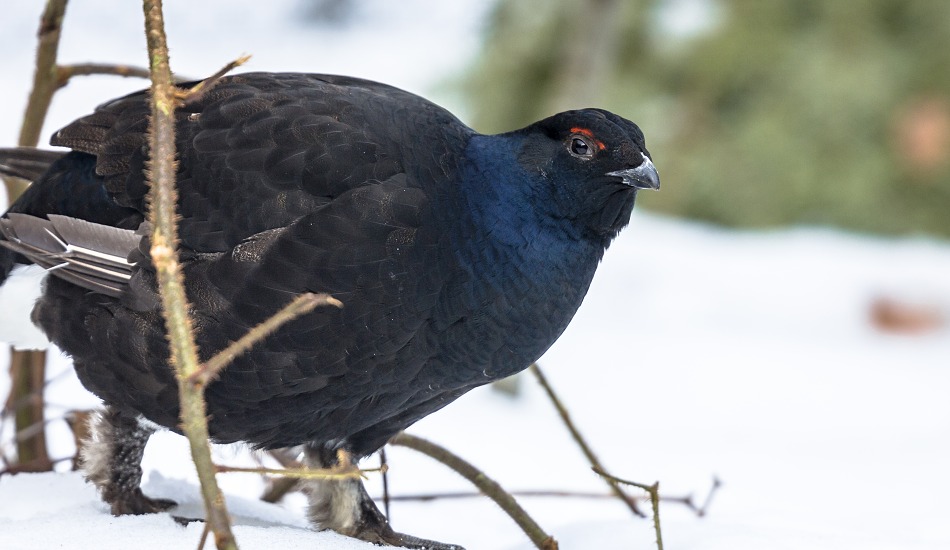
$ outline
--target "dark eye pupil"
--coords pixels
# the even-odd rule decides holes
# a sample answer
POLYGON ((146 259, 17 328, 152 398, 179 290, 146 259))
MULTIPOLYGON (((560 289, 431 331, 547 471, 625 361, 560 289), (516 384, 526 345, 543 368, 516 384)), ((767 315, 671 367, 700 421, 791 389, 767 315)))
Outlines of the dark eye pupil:
POLYGON ((573 138, 571 145, 571 151, 575 154, 584 156, 589 154, 590 150, 588 144, 584 141, 578 138, 573 138))

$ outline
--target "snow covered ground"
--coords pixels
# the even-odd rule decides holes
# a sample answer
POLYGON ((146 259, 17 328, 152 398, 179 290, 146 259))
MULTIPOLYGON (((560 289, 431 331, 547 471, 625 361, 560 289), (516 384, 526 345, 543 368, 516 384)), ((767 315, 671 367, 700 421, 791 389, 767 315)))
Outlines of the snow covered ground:
MULTIPOLYGON (((737 233, 638 213, 629 227, 609 251, 588 298, 571 327, 540 363, 607 467, 616 475, 648 483, 659 480, 663 494, 704 497, 715 474, 725 483, 702 520, 676 504, 662 505, 663 533, 668 550, 836 549, 944 550, 950 547, 950 328, 914 336, 881 335, 867 322, 871 299, 880 295, 933 303, 950 316, 950 244, 926 239, 876 239, 819 229, 737 233)), ((484 2, 426 2, 378 3, 373 16, 346 32, 310 28, 286 23, 293 0, 261 2, 243 0, 218 3, 166 0, 174 67, 181 73, 200 77, 245 51, 255 56, 248 69, 340 72, 378 79, 433 97, 456 111, 459 107, 437 85, 444 74, 460 70, 473 49, 484 2)), ((521 397, 514 399, 486 388, 472 393, 412 428, 469 459, 509 489, 603 490, 532 378, 523 377, 521 397)), ((166 516, 113 518, 77 474, 61 473, 0 478, 0 549, 65 548, 193 548, 201 527, 179 527, 166 516)), ((522 503, 565 549, 653 548, 652 526, 613 501, 526 497, 522 503)), ((397 530, 478 549, 530 549, 516 527, 490 501, 469 499, 393 504, 392 519, 397 530)), ((221 476, 242 548, 371 548, 365 544, 306 529, 299 495, 278 507, 257 502, 262 485, 254 475, 221 476)), ((101 61, 143 64, 138 3, 101 0, 71 0, 61 54, 66 62, 101 61)), ((5 7, 0 36, 5 55, 0 73, 0 144, 13 144, 31 73, 33 37, 41 3, 18 2, 5 7)), ((181 516, 200 512, 195 479, 182 438, 165 433, 154 438, 145 456, 146 492, 179 500, 181 516)), ((401 448, 389 451, 393 494, 470 490, 466 483, 436 463, 401 448)), ((101 78, 76 81, 55 100, 45 135, 106 98, 142 87, 141 81, 101 78)), ((50 369, 52 413, 97 403, 80 388, 61 359, 50 369)), ((53 456, 71 454, 70 437, 62 421, 50 424, 53 456)), ((243 450, 228 447, 215 450, 220 463, 247 463, 243 450)), ((379 494, 378 477, 371 476, 371 492, 379 494)))
MULTIPOLYGON (((714 474, 724 482, 705 518, 697 518, 676 503, 660 507, 668 549, 945 549, 949 547, 950 429, 950 329, 914 336, 883 335, 868 324, 869 300, 880 294, 933 302, 950 311, 950 245, 925 239, 883 240, 812 229, 770 232, 733 232, 637 213, 630 226, 611 249, 573 326, 540 362, 584 432, 614 474, 648 483, 659 480, 663 494, 704 497, 714 474)), ((477 464, 509 489, 603 490, 531 376, 522 376, 522 395, 515 399, 484 387, 416 425, 411 431, 441 443, 477 464)), ((198 539, 199 527, 178 528, 167 516, 113 518, 76 473, 58 473, 0 478, 0 548, 187 548, 198 539)), ((531 545, 490 501, 469 499, 393 504, 393 523, 400 530, 477 549, 528 549, 531 545)), ((523 504, 566 548, 652 548, 651 522, 634 518, 616 501, 524 497, 523 504)), ((254 475, 221 475, 243 548, 359 548, 360 543, 306 530, 299 495, 280 507, 255 502, 262 485, 254 475)), ((184 439, 164 433, 150 443, 145 462, 147 492, 183 502, 182 515, 197 515, 201 509, 184 439)), ((426 458, 399 448, 389 450, 393 494, 470 490, 465 481, 426 458)), ((61 374, 51 388, 50 401, 61 407, 90 404, 70 377, 61 374)), ((218 461, 234 464, 248 461, 239 448, 218 448, 218 461)), ((66 431, 55 425, 54 456, 70 453, 66 431)), ((371 490, 378 495, 378 477, 371 475, 371 490)))

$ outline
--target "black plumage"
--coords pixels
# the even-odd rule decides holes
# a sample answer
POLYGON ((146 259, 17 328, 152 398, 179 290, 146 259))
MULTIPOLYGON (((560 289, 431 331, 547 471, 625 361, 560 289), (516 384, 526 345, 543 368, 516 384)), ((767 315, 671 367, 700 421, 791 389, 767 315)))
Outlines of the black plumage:
MULTIPOLYGON (((343 308, 321 308, 288 324, 230 365, 207 390, 212 438, 221 442, 246 441, 263 449, 304 444, 325 454, 343 448, 358 457, 374 452, 391 436, 473 388, 523 370, 556 340, 579 307, 606 247, 628 221, 638 188, 658 188, 659 182, 637 125, 607 111, 591 109, 562 113, 506 135, 487 136, 476 133, 439 106, 396 88, 355 78, 322 75, 253 73, 223 78, 213 89, 176 112, 181 253, 201 357, 206 359, 303 292, 327 292, 344 303, 343 308)), ((132 278, 114 295, 66 278, 50 277, 32 317, 50 339, 72 356, 81 381, 119 415, 144 418, 175 430, 179 408, 146 240, 128 251, 132 278)), ((113 100, 54 134, 52 144, 69 148, 8 211, 43 218, 56 213, 134 232, 144 220, 147 107, 144 92, 113 100)), ((6 220, 5 239, 16 249, 17 216, 6 220)))

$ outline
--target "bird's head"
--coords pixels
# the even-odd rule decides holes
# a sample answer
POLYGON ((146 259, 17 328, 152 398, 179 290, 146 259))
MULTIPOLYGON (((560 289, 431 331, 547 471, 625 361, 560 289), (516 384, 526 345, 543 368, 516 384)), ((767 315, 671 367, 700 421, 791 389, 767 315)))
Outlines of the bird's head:
POLYGON ((660 183, 658 173, 646 148, 643 133, 636 124, 610 112, 598 109, 586 109, 560 113, 531 125, 518 132, 523 137, 518 159, 523 168, 535 176, 531 178, 538 192, 549 197, 543 204, 551 210, 547 213, 556 218, 569 218, 583 233, 602 239, 607 243, 628 223, 638 189, 659 189, 660 183))

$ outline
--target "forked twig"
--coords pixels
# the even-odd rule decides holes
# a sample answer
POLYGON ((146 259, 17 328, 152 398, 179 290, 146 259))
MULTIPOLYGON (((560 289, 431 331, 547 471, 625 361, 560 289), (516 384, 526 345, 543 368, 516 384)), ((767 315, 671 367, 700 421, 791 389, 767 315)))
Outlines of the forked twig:
POLYGON ((704 517, 706 514, 710 506, 714 496, 722 486, 722 482, 718 477, 714 477, 712 485, 702 505, 698 507, 693 506, 695 513, 700 517, 704 517))
POLYGON ((206 521, 204 523, 197 550, 203 550, 205 546, 209 533, 209 525, 206 521))
POLYGON ((199 100, 219 82, 221 78, 239 66, 247 62, 252 57, 249 55, 244 55, 227 64, 214 74, 195 85, 185 90, 177 89, 176 94, 181 106, 187 105, 199 100))
MULTIPOLYGON (((298 488, 300 480, 292 478, 280 477, 275 478, 271 478, 269 486, 261 497, 262 501, 273 503, 280 501, 287 493, 298 488)), ((273 458, 284 468, 294 468, 303 467, 302 463, 286 453, 285 450, 271 450, 268 454, 273 458)))
MULTIPOLYGON (((509 492, 513 497, 528 498, 558 498, 604 500, 613 500, 617 497, 611 493, 551 490, 518 490, 509 492)), ((472 491, 468 492, 454 492, 419 494, 411 494, 391 495, 390 500, 394 502, 419 501, 424 502, 444 499, 448 500, 478 498, 485 498, 484 493, 472 491)), ((661 495, 660 500, 664 502, 670 502, 682 504, 700 515, 700 510, 693 501, 691 496, 674 497, 661 495)), ((637 500, 647 500, 650 496, 631 496, 637 500)))
MULTIPOLYGON (((571 419, 568 412, 537 364, 532 364, 529 368, 538 380, 557 410, 562 420, 576 442, 594 469, 604 471, 604 468, 571 419)), ((640 517, 646 517, 644 513, 640 511, 635 501, 621 489, 617 481, 607 477, 603 477, 614 494, 623 501, 634 514, 640 517)))
POLYGON ((18 141, 19 146, 36 146, 39 140, 42 126, 51 103, 52 97, 58 87, 56 76, 56 61, 62 26, 67 0, 48 0, 40 24, 38 35, 39 41, 36 58, 36 68, 32 90, 28 102, 18 141))
POLYGON ((70 79, 76 76, 103 75, 110 75, 126 77, 149 78, 150 74, 147 68, 116 64, 86 63, 79 64, 61 65, 56 66, 56 87, 61 88, 67 85, 70 79))
POLYGON ((359 469, 354 466, 352 469, 346 468, 339 469, 335 468, 316 469, 304 468, 291 468, 235 467, 220 465, 215 465, 215 471, 219 473, 249 473, 280 476, 297 479, 329 479, 333 480, 365 478, 365 473, 386 472, 386 468, 359 469))
POLYGON ((460 474, 501 507, 519 526, 537 547, 542 550, 557 550, 558 546, 557 541, 545 532, 541 528, 514 499, 509 493, 502 489, 500 485, 468 462, 444 448, 424 439, 401 432, 389 440, 389 444, 408 447, 431 457, 460 474))
POLYGON ((630 485, 644 490, 649 493, 653 510, 653 516, 657 546, 658 550, 663 550, 662 534, 661 533, 659 509, 659 481, 651 485, 647 485, 631 481, 618 478, 596 467, 592 467, 593 471, 604 478, 612 481, 615 483, 630 485))
POLYGON ((176 189, 175 109, 176 105, 163 18, 162 0, 143 0, 143 7, 152 86, 149 100, 151 107, 148 135, 149 157, 146 167, 146 175, 150 188, 148 217, 152 226, 150 254, 156 271, 170 346, 171 362, 179 382, 181 429, 188 439, 200 483, 208 525, 214 535, 218 550, 237 550, 237 545, 230 527, 230 519, 223 496, 217 484, 210 452, 204 386, 186 381, 200 366, 177 252, 176 189))
POLYGON ((310 312, 318 306, 331 305, 339 308, 343 306, 342 302, 326 294, 306 293, 298 296, 278 312, 246 333, 246 334, 212 357, 187 377, 188 383, 206 385, 216 378, 233 360, 244 353, 286 323, 300 316, 310 312))

